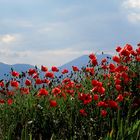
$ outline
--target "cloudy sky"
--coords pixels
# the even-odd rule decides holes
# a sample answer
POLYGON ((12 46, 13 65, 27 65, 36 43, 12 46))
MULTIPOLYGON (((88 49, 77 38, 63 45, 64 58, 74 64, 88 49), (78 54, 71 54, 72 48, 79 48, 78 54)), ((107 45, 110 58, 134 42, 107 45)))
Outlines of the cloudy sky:
POLYGON ((92 52, 100 53, 102 51, 110 53, 114 53, 115 47, 119 45, 122 46, 128 43, 132 44, 134 46, 140 42, 140 0, 0 0, 0 62, 11 64, 20 63, 24 63, 41 66, 41 64, 45 65, 49 67, 53 65, 59 66, 73 59, 85 54, 92 52))

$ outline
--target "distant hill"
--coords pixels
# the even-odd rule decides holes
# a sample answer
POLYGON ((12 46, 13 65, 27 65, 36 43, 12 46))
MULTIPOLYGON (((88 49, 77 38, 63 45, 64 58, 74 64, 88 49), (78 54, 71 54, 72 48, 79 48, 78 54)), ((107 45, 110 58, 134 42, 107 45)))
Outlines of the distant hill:
MULTIPOLYGON (((10 65, 2 63, 0 63, 0 80, 3 79, 7 78, 6 77, 6 74, 7 76, 10 72, 12 67, 15 71, 20 72, 25 72, 30 68, 34 68, 34 66, 33 65, 25 64, 18 64, 10 65)), ((84 55, 82 56, 77 58, 59 67, 60 72, 56 75, 60 75, 60 73, 64 68, 68 69, 70 73, 71 69, 72 71, 72 66, 78 66, 76 67, 80 68, 87 65, 89 61, 89 59, 88 55, 84 55)), ((111 57, 111 55, 107 54, 99 54, 101 55, 96 55, 98 62, 99 64, 103 58, 111 57)), ((111 61, 110 59, 109 61, 111 61)))
POLYGON ((11 72, 11 68, 13 68, 15 71, 20 72, 24 72, 28 70, 30 68, 34 68, 34 66, 27 64, 16 64, 12 65, 6 64, 0 62, 0 79, 5 79, 6 78, 6 74, 7 75, 11 72))
MULTIPOLYGON (((59 67, 60 71, 61 70, 65 68, 71 71, 72 70, 72 66, 77 66, 79 68, 83 67, 81 66, 86 66, 88 64, 89 60, 89 56, 88 55, 84 55, 82 56, 77 58, 59 67)), ((96 55, 98 62, 99 64, 103 58, 112 57, 111 55, 107 54, 98 54, 100 55, 96 55)), ((110 62, 112 60, 109 59, 108 61, 110 62)))

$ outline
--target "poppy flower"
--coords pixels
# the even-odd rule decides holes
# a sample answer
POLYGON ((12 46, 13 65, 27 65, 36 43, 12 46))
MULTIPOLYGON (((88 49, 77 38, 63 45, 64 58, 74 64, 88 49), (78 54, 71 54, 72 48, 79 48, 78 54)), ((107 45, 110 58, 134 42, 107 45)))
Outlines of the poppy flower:
POLYGON ((115 87, 117 91, 120 91, 122 89, 121 85, 117 84, 116 83, 115 87))
POLYGON ((114 108, 118 108, 118 103, 116 101, 110 100, 108 102, 109 107, 114 108))
POLYGON ((79 68, 75 66, 72 66, 73 71, 76 71, 74 72, 79 71, 79 68))
POLYGON ((79 111, 80 115, 85 116, 87 116, 87 114, 85 110, 86 109, 80 109, 79 111))
POLYGON ((0 104, 4 104, 5 102, 5 100, 4 99, 0 99, 0 104))
POLYGON ((46 72, 45 76, 49 78, 54 78, 54 73, 50 72, 46 72))
POLYGON ((38 92, 37 96, 45 95, 46 97, 48 95, 48 91, 44 88, 41 88, 38 92))
POLYGON ((57 104, 56 100, 50 100, 50 106, 52 107, 56 107, 57 105, 57 104))
POLYGON ((96 59, 96 55, 92 53, 89 55, 90 60, 91 59, 96 59))
POLYGON ((13 80, 13 81, 10 82, 11 86, 17 88, 19 87, 19 82, 13 80))
POLYGON ((118 56, 113 56, 113 58, 112 58, 114 62, 119 63, 120 63, 121 60, 120 59, 118 56))
POLYGON ((55 95, 60 94, 58 93, 62 93, 61 92, 60 88, 56 87, 52 89, 52 93, 55 95))
POLYGON ((26 86, 30 86, 31 84, 31 80, 27 79, 26 78, 25 84, 26 86))
POLYGON ((115 99, 120 102, 123 101, 123 97, 124 98, 122 94, 119 94, 117 98, 115 99))
POLYGON ((120 52, 122 48, 119 46, 116 48, 116 52, 120 52))
POLYGON ((10 105, 14 102, 13 101, 12 99, 8 99, 7 101, 8 105, 10 105))
POLYGON ((37 78, 35 83, 38 85, 42 84, 42 80, 39 78, 37 78))
POLYGON ((99 98, 98 94, 94 94, 93 97, 93 98, 96 102, 99 98))
POLYGON ((36 69, 34 69, 30 68, 28 71, 29 76, 32 76, 35 72, 36 74, 36 69))
POLYGON ((59 72, 59 69, 57 68, 58 67, 52 66, 52 71, 55 72, 59 72))
POLYGON ((30 90, 29 92, 29 88, 21 87, 23 88, 20 88, 21 93, 24 94, 29 94, 30 90))
POLYGON ((0 87, 4 87, 4 82, 2 81, 0 81, 0 87))
POLYGON ((96 57, 95 59, 91 59, 91 62, 95 67, 98 63, 96 57))
POLYGON ((15 71, 12 71, 11 74, 13 77, 18 77, 19 75, 19 73, 15 71))
POLYGON ((107 115, 107 111, 105 110, 101 110, 101 115, 102 117, 106 117, 107 115))
POLYGON ((69 72, 67 69, 63 69, 62 72, 62 74, 65 74, 69 72))
POLYGON ((41 67, 41 71, 46 72, 48 71, 48 68, 47 67, 42 65, 41 67))
POLYGON ((105 88, 103 87, 98 87, 98 91, 100 94, 104 94, 105 92, 105 88))
POLYGON ((107 103, 103 101, 99 101, 97 105, 99 107, 107 107, 109 105, 107 103))
POLYGON ((92 80, 92 84, 93 86, 97 86, 98 85, 98 81, 96 80, 92 80))

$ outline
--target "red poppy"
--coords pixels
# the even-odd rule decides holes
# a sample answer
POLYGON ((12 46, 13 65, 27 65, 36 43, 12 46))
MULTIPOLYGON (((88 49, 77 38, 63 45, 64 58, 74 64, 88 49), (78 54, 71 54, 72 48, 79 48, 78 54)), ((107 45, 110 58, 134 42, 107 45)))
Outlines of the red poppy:
POLYGON ((21 87, 23 88, 20 88, 21 93, 24 94, 29 94, 30 90, 29 92, 29 88, 21 87))
POLYGON ((123 101, 123 97, 124 98, 122 94, 119 94, 117 98, 115 99, 120 102, 123 101))
POLYGON ((4 82, 2 81, 0 81, 0 87, 4 87, 4 82))
POLYGON ((95 67, 98 63, 96 58, 94 59, 92 59, 91 62, 95 67))
POLYGON ((96 102, 99 98, 98 94, 94 94, 93 97, 93 98, 96 102))
POLYGON ((116 90, 119 91, 122 89, 121 85, 117 84, 118 85, 115 85, 116 90))
POLYGON ((58 67, 52 66, 52 71, 55 72, 59 72, 59 69, 57 68, 58 67))
POLYGON ((97 105, 99 107, 107 107, 109 105, 107 103, 103 101, 99 101, 97 105))
POLYGON ((4 99, 0 99, 0 104, 4 104, 5 102, 5 100, 4 99))
POLYGON ((48 70, 48 68, 47 67, 42 65, 41 68, 41 69, 43 72, 47 72, 48 70))
POLYGON ((42 84, 42 80, 39 78, 36 79, 36 84, 38 85, 42 84))
POLYGON ((96 59, 96 58, 95 54, 91 53, 89 56, 90 59, 96 59))
POLYGON ((52 89, 52 93, 55 95, 60 94, 58 93, 62 93, 61 92, 60 88, 56 87, 52 89))
POLYGON ((50 100, 50 106, 52 107, 56 107, 57 105, 57 104, 56 100, 50 100))
POLYGON ((120 63, 121 60, 120 59, 118 56, 113 56, 113 58, 112 58, 114 62, 119 63, 120 63))
POLYGON ((101 115, 102 117, 106 117, 107 115, 107 111, 105 110, 101 110, 101 115))
POLYGON ((96 80, 92 80, 92 84, 93 86, 97 86, 98 85, 98 81, 96 80))
POLYGON ((98 87, 98 91, 100 94, 104 94, 105 92, 105 88, 103 87, 98 87))
POLYGON ((42 83, 47 84, 51 83, 49 82, 51 81, 47 79, 43 79, 42 82, 42 83))
POLYGON ((118 108, 118 106, 117 102, 113 101, 114 100, 109 100, 108 103, 109 107, 114 108, 118 108))
POLYGON ((50 72, 46 72, 45 76, 49 78, 54 78, 54 73, 50 72))
POLYGON ((27 79, 26 78, 25 84, 26 86, 30 86, 31 84, 31 80, 27 79))
POLYGON ((38 92, 37 96, 45 95, 46 97, 48 95, 48 91, 44 88, 41 88, 38 92))
POLYGON ((19 87, 19 82, 13 80, 13 81, 10 82, 11 86, 17 88, 19 87))
POLYGON ((14 102, 13 101, 12 99, 8 99, 7 101, 8 105, 10 105, 14 102))
POLYGON ((118 52, 120 52, 122 48, 119 46, 116 48, 117 53, 118 52))
POLYGON ((32 76, 35 72, 36 74, 36 69, 32 69, 32 68, 28 70, 29 77, 30 76, 32 76))
POLYGON ((86 67, 86 72, 88 72, 93 75, 94 73, 94 68, 92 67, 86 67))
POLYGON ((63 69, 62 72, 62 74, 65 74, 69 72, 67 69, 63 69))
POLYGON ((12 76, 17 77, 19 76, 19 73, 15 71, 12 71, 11 74, 12 76))
POLYGON ((79 68, 75 66, 72 66, 74 72, 75 71, 79 71, 79 68))
POLYGON ((87 116, 87 114, 85 110, 86 109, 80 109, 79 111, 80 115, 85 116, 87 116))

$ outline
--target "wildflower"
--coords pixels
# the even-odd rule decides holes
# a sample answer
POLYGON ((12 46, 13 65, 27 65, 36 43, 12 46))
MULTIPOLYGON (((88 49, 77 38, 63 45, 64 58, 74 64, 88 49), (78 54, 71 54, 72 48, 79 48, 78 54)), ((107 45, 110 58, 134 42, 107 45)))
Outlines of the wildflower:
POLYGON ((60 88, 56 87, 52 89, 52 93, 55 95, 60 94, 58 93, 62 93, 61 92, 60 88))
POLYGON ((67 69, 63 69, 62 72, 62 74, 65 74, 69 72, 67 69))
POLYGON ((105 110, 101 110, 101 115, 102 117, 106 117, 107 113, 107 111, 105 110))
POLYGON ((117 53, 118 52, 120 52, 122 48, 119 46, 116 48, 117 53))
POLYGON ((108 103, 109 107, 114 108, 118 108, 118 106, 117 102, 113 101, 114 100, 109 100, 108 103))
POLYGON ((59 70, 57 67, 53 66, 52 67, 52 71, 54 72, 58 72, 59 70))
POLYGON ((0 99, 0 104, 4 104, 5 102, 5 100, 4 99, 0 99))
POLYGON ((10 105, 14 102, 13 101, 12 99, 8 99, 7 101, 8 105, 10 105))
POLYGON ((18 77, 19 75, 19 73, 15 71, 12 71, 11 74, 13 77, 18 77))
POLYGON ((121 94, 120 93, 116 99, 116 100, 120 102, 123 101, 123 95, 121 94))
POLYGON ((56 100, 50 100, 50 106, 52 107, 56 107, 57 105, 57 104, 56 100))
POLYGON ((36 70, 31 68, 31 69, 28 70, 29 77, 30 76, 31 76, 36 73, 36 70))
POLYGON ((48 68, 47 67, 42 65, 41 67, 41 71, 46 72, 48 71, 48 68))
POLYGON ((26 78, 25 84, 26 86, 30 86, 31 84, 31 80, 27 79, 26 78))
POLYGON ((96 102, 99 98, 98 94, 94 94, 93 97, 93 98, 96 102))
POLYGON ((120 63, 121 60, 120 59, 118 56, 113 56, 113 58, 112 58, 114 62, 119 63, 120 63))
POLYGON ((0 87, 4 87, 4 82, 2 81, 0 81, 0 87))
POLYGON ((13 80, 13 81, 10 82, 11 86, 17 88, 18 88, 19 84, 18 82, 13 80))
POLYGON ((79 69, 79 68, 75 66, 72 66, 74 72, 75 70, 75 72, 80 70, 79 69))
POLYGON ((48 91, 44 88, 41 88, 38 92, 37 96, 45 95, 46 97, 48 95, 48 91))
POLYGON ((54 78, 54 73, 50 72, 46 72, 45 76, 50 78, 54 78))
POLYGON ((36 79, 36 84, 38 85, 42 84, 42 80, 39 78, 36 79))
POLYGON ((80 109, 79 111, 80 115, 85 116, 87 116, 87 114, 85 110, 86 109, 80 109))

